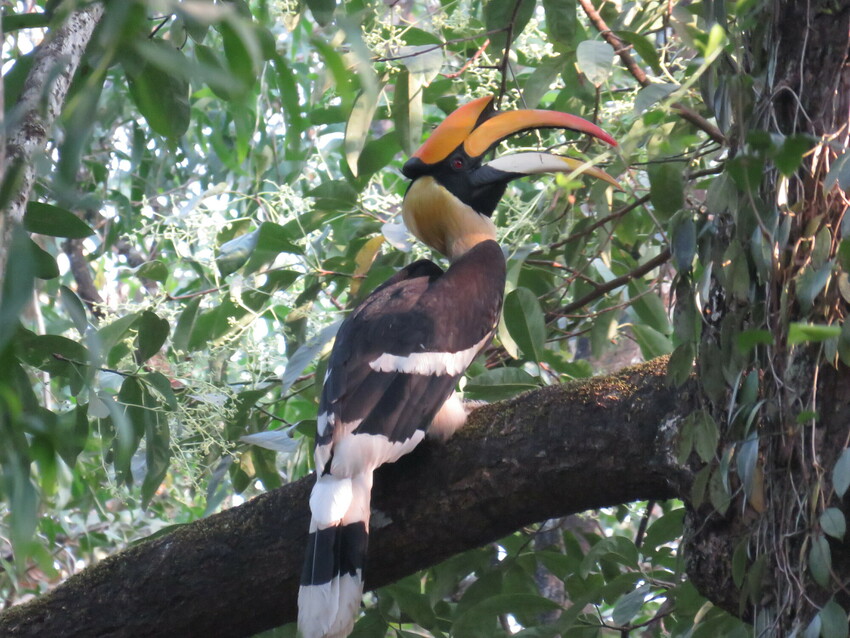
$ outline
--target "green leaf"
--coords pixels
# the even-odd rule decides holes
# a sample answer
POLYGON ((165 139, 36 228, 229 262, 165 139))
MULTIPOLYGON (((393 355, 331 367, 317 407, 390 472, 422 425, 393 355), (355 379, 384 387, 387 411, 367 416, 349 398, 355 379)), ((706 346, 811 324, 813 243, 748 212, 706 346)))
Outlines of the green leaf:
POLYGON ((736 464, 738 473, 743 483, 745 494, 748 500, 752 500, 753 493, 755 486, 754 480, 756 475, 759 447, 759 439, 756 433, 752 433, 748 439, 739 445, 736 455, 736 464))
POLYGON ((316 360, 319 354, 335 336, 343 320, 339 320, 322 329, 317 335, 298 347, 289 359, 281 379, 281 394, 285 394, 307 367, 311 363, 316 360))
POLYGON ((812 536, 810 550, 809 548, 808 563, 810 572, 815 581, 823 587, 827 587, 830 581, 831 557, 831 553, 828 541, 823 534, 817 534, 812 536))
POLYGON ((526 391, 539 387, 539 383, 536 378, 520 368, 505 367, 488 370, 470 379, 464 389, 464 396, 469 399, 493 402, 506 399, 526 391))
MULTIPOLYGON (((120 480, 128 484, 132 484, 131 459, 137 448, 139 439, 136 435, 132 424, 125 408, 113 399, 107 392, 99 391, 96 396, 105 405, 108 410, 115 432, 113 444, 114 452, 113 464, 120 480)), ((141 391, 138 382, 131 377, 127 377, 122 384, 118 399, 123 403, 133 400, 140 401, 141 391)))
POLYGON ((415 151, 421 141, 423 124, 422 113, 422 92, 414 85, 411 90, 411 80, 410 75, 406 70, 402 70, 397 77, 394 91, 393 114, 396 133, 401 147, 408 156, 415 151))
POLYGON ((483 9, 483 15, 487 31, 500 31, 490 35, 491 43, 489 49, 494 56, 501 56, 506 48, 507 40, 506 27, 512 23, 511 43, 521 34, 533 14, 536 4, 535 0, 488 0, 483 9))
POLYGON ((693 344, 689 342, 681 344, 675 348, 671 354, 667 368, 667 377, 673 385, 680 386, 683 384, 692 376, 695 356, 695 349, 693 344))
POLYGON ((34 255, 31 249, 32 241, 25 231, 15 224, 12 230, 7 256, 7 264, 14 264, 15 276, 5 276, 0 284, 0 353, 18 331, 20 314, 30 301, 33 291, 36 264, 34 255))
POLYGON ((492 636, 496 620, 500 615, 511 614, 536 615, 559 609, 560 604, 538 595, 522 593, 511 594, 499 594, 489 597, 474 605, 459 616, 452 626, 453 635, 466 638, 483 638, 492 636))
POLYGON ((159 372, 151 372, 141 376, 140 378, 154 388, 163 398, 166 402, 166 405, 169 410, 174 411, 178 409, 177 399, 170 381, 166 376, 159 372))
POLYGON ((758 345, 772 345, 774 342, 773 334, 767 330, 751 329, 738 333, 737 338, 737 343, 740 350, 744 353, 748 353, 758 345))
POLYGON ((748 561, 748 550, 749 538, 743 538, 736 546, 733 552, 732 561, 732 573, 733 581, 736 587, 741 588, 745 578, 748 561))
POLYGON ((62 285, 59 289, 62 306, 71 318, 77 331, 81 334, 85 334, 88 325, 88 321, 85 307, 82 302, 76 294, 66 286, 62 285))
POLYGON ((139 319, 138 328, 138 359, 140 363, 146 361, 159 352, 166 340, 170 331, 170 325, 168 321, 159 317, 154 313, 150 311, 144 311, 139 319))
POLYGON ((808 312, 812 307, 816 298, 823 290, 826 286, 831 276, 834 264, 834 260, 830 260, 824 264, 819 268, 807 267, 799 276, 795 278, 795 285, 796 295, 803 311, 808 312))
POLYGON ((121 341, 125 338, 130 329, 135 325, 139 318, 139 313, 132 313, 119 318, 112 322, 100 328, 97 332, 95 338, 103 352, 107 353, 121 341))
POLYGON ((35 276, 40 279, 47 280, 52 279, 59 276, 60 272, 56 261, 52 255, 44 250, 32 240, 28 238, 30 245, 31 253, 34 259, 35 269, 35 276))
POLYGON ((803 156, 814 146, 815 140, 809 136, 798 134, 786 137, 783 142, 774 159, 776 166, 783 175, 787 177, 793 176, 802 163, 803 156))
MULTIPOLYGON (((296 245, 292 243, 290 233, 286 227, 272 222, 263 222, 257 230, 256 240, 250 252, 249 258, 243 272, 247 275, 256 272, 262 268, 271 265, 281 253, 300 255, 304 252, 296 245)), ((298 275, 293 271, 286 271, 292 274, 292 282, 298 275)))
POLYGON ((148 391, 143 388, 143 398, 145 409, 145 453, 146 469, 141 488, 142 500, 142 507, 146 509, 166 475, 168 470, 171 456, 170 430, 167 416, 159 409, 156 401, 148 391))
POLYGON ((219 24, 218 29, 221 35, 225 57, 230 71, 231 77, 240 83, 242 91, 246 92, 255 85, 263 56, 257 31, 249 21, 235 18, 219 24))
POLYGON ((638 92, 635 98, 633 109, 634 115, 640 115, 658 103, 665 99, 679 88, 679 85, 666 83, 653 83, 641 88, 638 92))
POLYGON ((528 359, 541 362, 545 345, 546 334, 545 319, 537 297, 529 289, 520 287, 512 291, 506 296, 504 306, 504 318, 506 326, 511 336, 528 359))
POLYGON ((175 350, 184 352, 188 350, 189 339, 193 331, 201 300, 201 296, 196 296, 189 300, 184 309, 179 316, 172 340, 172 344, 175 350))
POLYGON ((823 181, 823 188, 825 193, 829 192, 834 187, 837 185, 839 189, 845 191, 850 190, 850 152, 845 152, 836 160, 831 164, 830 169, 823 181))
POLYGON ((801 323, 794 322, 789 324, 787 340, 788 344, 792 345, 807 342, 819 342, 840 336, 841 332, 841 327, 837 325, 828 325, 801 323))
POLYGON ((93 235, 94 231, 84 222, 71 211, 54 205, 38 202, 28 202, 23 221, 24 227, 27 231, 49 236, 67 238, 83 238, 93 235))
POLYGON ((666 513, 651 523, 647 529, 641 549, 644 551, 662 547, 664 545, 675 541, 681 537, 685 512, 685 508, 680 507, 666 513))
POLYGON ((588 40, 580 43, 576 51, 578 68, 587 78, 591 83, 597 87, 601 86, 609 76, 613 67, 614 52, 612 48, 607 42, 595 40, 588 40))
POLYGON ((631 328, 637 342, 640 347, 643 357, 648 360, 673 352, 673 345, 671 340, 665 335, 646 325, 640 324, 632 324, 631 328))
POLYGON ((706 463, 715 458, 720 435, 719 427, 713 418, 708 412, 702 410, 694 414, 694 442, 695 448, 702 461, 706 463))
POLYGON ((623 596, 617 601, 612 612, 612 621, 617 625, 622 626, 627 624, 636 616, 643 606, 646 597, 650 590, 650 586, 647 582, 623 596))
POLYGON ((563 69, 565 62, 562 57, 551 58, 543 59, 528 77, 523 87, 523 103, 530 107, 534 107, 538 105, 543 97, 549 90, 563 69))
POLYGON ((616 31, 617 36, 632 45, 634 49, 643 60, 646 63, 650 65, 654 73, 658 75, 662 75, 663 71, 661 67, 660 60, 655 44, 647 37, 638 33, 627 31, 616 31))
POLYGON ((839 540, 843 540, 846 530, 846 520, 844 515, 841 510, 835 507, 830 507, 823 511, 820 517, 820 524, 824 533, 839 540))
POLYGON ((165 283, 169 274, 168 266, 163 262, 159 260, 154 260, 141 265, 135 270, 137 277, 142 278, 149 279, 165 283))
POLYGON ((641 321, 658 332, 666 335, 670 333, 670 323, 665 305, 659 294, 652 292, 643 280, 633 279, 628 284, 629 297, 631 298, 631 307, 641 321))
POLYGON ((663 162, 651 166, 648 172, 650 183, 650 199, 657 212, 667 219, 684 207, 684 200, 683 164, 675 162, 663 162))
POLYGON ((822 638, 847 638, 848 634, 848 623, 846 611, 832 598, 821 610, 818 615, 821 621, 821 627, 820 634, 822 638))
POLYGON ((399 48, 395 56, 402 56, 401 61, 418 87, 426 87, 438 76, 444 61, 443 46, 432 44, 424 45, 406 45, 399 48))
MULTIPOLYGON (((146 60, 138 70, 131 70, 125 66, 130 94, 139 110, 154 131, 168 138, 177 138, 182 136, 188 128, 190 120, 189 83, 182 75, 167 72, 146 60)), ((170 48, 169 55, 184 58, 183 54, 161 40, 154 40, 151 45, 170 48)))
POLYGON ((686 273, 691 270, 696 251, 696 226, 692 214, 688 211, 683 211, 679 214, 675 215, 671 223, 670 240, 674 265, 680 273, 686 273))
POLYGON ((358 160, 365 145, 368 134, 378 103, 378 91, 363 91, 356 98, 346 125, 344 141, 346 161, 353 175, 358 177, 358 160))
POLYGON ((843 498, 850 484, 850 448, 845 448, 842 452, 835 464, 832 474, 832 480, 835 491, 839 498, 843 498))
POLYGON ((571 47, 576 36, 577 6, 575 0, 543 0, 542 4, 545 12, 546 24, 546 30, 552 43, 571 47))
POLYGON ((226 277, 234 272, 247 262, 257 245, 260 233, 260 229, 258 228, 253 231, 236 237, 219 246, 216 257, 216 262, 221 276, 226 277))
POLYGON ((293 438, 289 429, 253 433, 241 436, 239 440, 243 442, 277 452, 287 453, 291 453, 298 449, 300 445, 300 441, 293 438))
POLYGON ((332 21, 334 12, 337 4, 336 0, 306 0, 306 3, 317 23, 321 26, 326 26, 332 21))

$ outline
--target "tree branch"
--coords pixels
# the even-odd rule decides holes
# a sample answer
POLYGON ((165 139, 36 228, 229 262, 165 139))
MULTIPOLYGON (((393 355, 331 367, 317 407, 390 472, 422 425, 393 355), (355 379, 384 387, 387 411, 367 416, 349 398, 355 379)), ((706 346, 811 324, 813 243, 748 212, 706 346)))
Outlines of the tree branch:
MULTIPOLYGON (((644 71, 637 63, 628 50, 628 45, 615 34, 596 10, 590 0, 578 0, 589 20, 611 46, 629 71, 641 86, 647 86, 652 83, 644 71)), ((674 110, 683 118, 704 132, 714 141, 724 145, 726 141, 725 137, 719 129, 693 110, 678 102, 671 105, 674 110)))
MULTIPOLYGON (((673 445, 681 415, 688 412, 695 399, 691 388, 671 389, 666 382, 666 359, 659 359, 608 377, 541 389, 475 411, 466 427, 445 446, 426 443, 409 456, 378 471, 372 501, 384 524, 372 532, 366 574, 367 588, 374 589, 461 552, 498 539, 527 524, 586 510, 643 499, 667 499, 687 493, 691 474, 676 463, 673 445)), ((313 478, 308 477, 227 511, 191 524, 171 534, 134 546, 83 571, 43 597, 0 614, 0 635, 8 638, 79 635, 140 636, 247 636, 295 619, 297 589, 309 517, 307 501, 313 478)))

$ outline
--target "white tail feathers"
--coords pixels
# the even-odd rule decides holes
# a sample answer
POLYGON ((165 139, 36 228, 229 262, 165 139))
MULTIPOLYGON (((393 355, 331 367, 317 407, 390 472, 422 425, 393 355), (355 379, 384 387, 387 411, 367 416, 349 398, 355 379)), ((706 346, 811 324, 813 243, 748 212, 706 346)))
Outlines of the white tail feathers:
POLYGON ((302 638, 343 638, 351 632, 360 606, 362 595, 362 571, 365 560, 371 497, 372 475, 371 471, 349 478, 338 478, 328 475, 320 477, 311 493, 310 504, 313 515, 298 600, 298 627, 302 638))
MULTIPOLYGON (((353 496, 352 491, 352 480, 348 478, 337 478, 327 473, 318 479, 312 490, 310 498, 310 507, 313 520, 320 529, 339 523, 350 507, 353 496)), ((311 523, 311 531, 314 529, 311 523)))

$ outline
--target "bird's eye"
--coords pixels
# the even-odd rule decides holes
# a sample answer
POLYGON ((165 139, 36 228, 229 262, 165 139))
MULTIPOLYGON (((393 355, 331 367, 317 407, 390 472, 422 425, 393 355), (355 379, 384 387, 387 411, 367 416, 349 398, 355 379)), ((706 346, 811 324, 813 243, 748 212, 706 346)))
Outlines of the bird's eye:
POLYGON ((458 170, 463 168, 464 166, 463 158, 457 157, 451 160, 451 167, 454 169, 458 170))

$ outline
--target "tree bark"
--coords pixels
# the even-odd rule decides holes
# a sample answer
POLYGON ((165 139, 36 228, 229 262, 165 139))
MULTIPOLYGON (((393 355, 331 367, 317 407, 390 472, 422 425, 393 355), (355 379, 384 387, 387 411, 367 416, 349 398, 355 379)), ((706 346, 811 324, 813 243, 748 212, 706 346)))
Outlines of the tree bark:
MULTIPOLYGON (((607 377, 541 389, 476 411, 465 428, 445 446, 427 442, 399 463, 379 469, 373 494, 374 524, 366 569, 366 586, 372 590, 461 552, 498 539, 527 524, 584 510, 645 499, 667 499, 687 493, 692 474, 676 462, 675 442, 681 417, 689 412, 695 399, 691 383, 677 390, 666 383, 666 359, 660 359, 607 377)), ((248 636, 295 619, 297 590, 309 518, 307 501, 313 478, 307 477, 235 508, 184 527, 171 534, 137 545, 90 567, 39 599, 11 609, 0 616, 0 635, 11 638, 30 636, 248 636)))
POLYGON ((0 215, 0 281, 3 280, 8 248, 13 228, 21 223, 35 178, 35 156, 43 149, 56 119, 62 110, 69 87, 93 32, 103 14, 104 8, 100 2, 73 13, 38 46, 31 69, 19 99, 13 111, 14 120, 5 122, 11 128, 6 141, 3 177, 4 185, 15 184, 8 204, 0 215))

